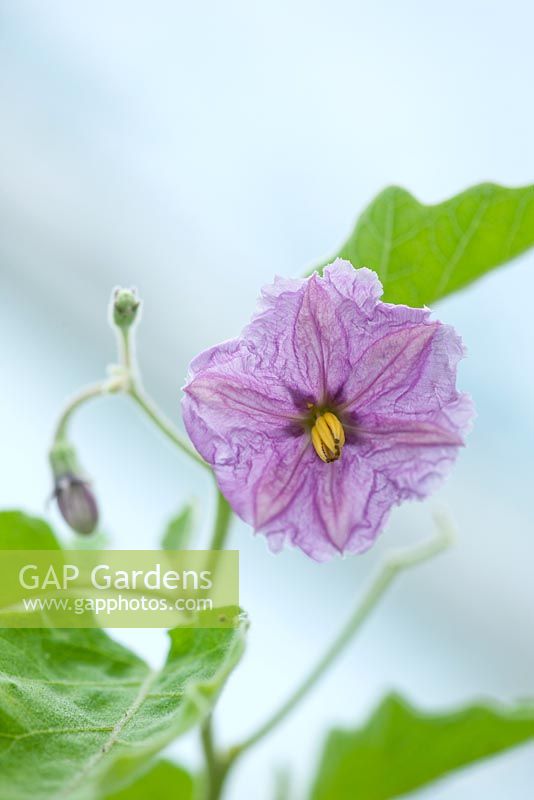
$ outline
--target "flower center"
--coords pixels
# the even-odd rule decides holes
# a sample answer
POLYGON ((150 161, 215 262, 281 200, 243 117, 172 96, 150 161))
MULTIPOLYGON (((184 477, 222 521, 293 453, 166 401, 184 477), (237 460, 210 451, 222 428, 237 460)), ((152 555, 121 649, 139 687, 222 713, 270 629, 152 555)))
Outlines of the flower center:
POLYGON ((345 442, 345 435, 343 427, 336 415, 328 411, 323 413, 318 413, 314 424, 311 430, 311 438, 315 451, 322 461, 328 463, 336 460, 340 458, 343 446, 345 442))

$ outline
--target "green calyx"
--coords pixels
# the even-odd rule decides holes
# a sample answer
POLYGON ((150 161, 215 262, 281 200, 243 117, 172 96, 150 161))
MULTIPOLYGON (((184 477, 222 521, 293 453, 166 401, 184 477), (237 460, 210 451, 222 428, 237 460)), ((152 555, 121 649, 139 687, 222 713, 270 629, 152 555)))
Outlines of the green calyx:
POLYGON ((54 442, 49 454, 50 463, 55 480, 59 479, 66 475, 80 475, 81 470, 79 465, 74 447, 65 439, 59 439, 54 442))

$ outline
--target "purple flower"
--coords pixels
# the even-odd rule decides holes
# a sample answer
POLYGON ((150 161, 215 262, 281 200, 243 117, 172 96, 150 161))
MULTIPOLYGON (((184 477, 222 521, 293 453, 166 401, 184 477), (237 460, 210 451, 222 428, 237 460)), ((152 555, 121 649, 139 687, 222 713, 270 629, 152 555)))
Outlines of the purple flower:
POLYGON ((193 360, 183 402, 184 423, 194 445, 214 470, 221 490, 237 513, 267 538, 272 549, 278 551, 287 540, 317 560, 326 560, 337 552, 359 553, 370 547, 383 527, 392 506, 404 500, 425 498, 439 483, 455 459, 473 416, 471 400, 455 388, 456 366, 464 354, 461 340, 452 328, 431 320, 429 310, 380 302, 382 287, 375 273, 365 268, 355 270, 348 262, 337 260, 320 275, 300 280, 277 280, 263 291, 259 309, 240 337, 207 350, 193 360))

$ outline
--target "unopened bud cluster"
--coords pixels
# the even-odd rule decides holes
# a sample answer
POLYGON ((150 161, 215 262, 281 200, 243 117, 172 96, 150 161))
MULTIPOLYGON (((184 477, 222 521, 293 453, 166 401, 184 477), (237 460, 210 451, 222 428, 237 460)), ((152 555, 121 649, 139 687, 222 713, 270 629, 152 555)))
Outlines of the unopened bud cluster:
MULTIPOLYGON (((75 450, 66 435, 66 422, 73 409, 69 408, 57 430, 56 437, 49 455, 54 481, 53 497, 57 500, 59 509, 66 523, 75 531, 81 534, 91 534, 97 527, 99 516, 98 507, 90 483, 79 466, 75 450)), ((128 377, 131 372, 131 349, 129 331, 138 318, 140 302, 135 289, 117 287, 112 296, 110 310, 111 320, 121 333, 120 337, 123 349, 123 366, 128 377)), ((125 383, 114 382, 114 391, 118 385, 124 389, 125 383)), ((101 393, 106 390, 102 384, 101 393)), ((88 396, 94 396, 94 391, 88 396)))

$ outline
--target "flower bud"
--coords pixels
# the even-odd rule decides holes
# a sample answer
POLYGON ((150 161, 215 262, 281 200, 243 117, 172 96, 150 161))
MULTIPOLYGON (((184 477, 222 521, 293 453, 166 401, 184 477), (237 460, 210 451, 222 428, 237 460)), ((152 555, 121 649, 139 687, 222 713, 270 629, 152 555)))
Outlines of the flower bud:
POLYGON ((113 321, 116 326, 123 330, 127 330, 135 321, 140 304, 139 300, 134 289, 129 289, 117 288, 114 293, 112 305, 113 321))
POLYGON ((81 534, 91 534, 96 528, 99 516, 96 500, 91 490, 89 482, 81 475, 74 448, 67 441, 56 441, 50 453, 50 461, 54 477, 54 489, 53 496, 57 500, 60 511, 66 523, 75 531, 81 534))
POLYGON ((57 500, 60 511, 66 523, 76 532, 82 534, 92 534, 98 524, 98 510, 95 498, 87 482, 72 475, 65 475, 56 481, 54 495, 57 500))

